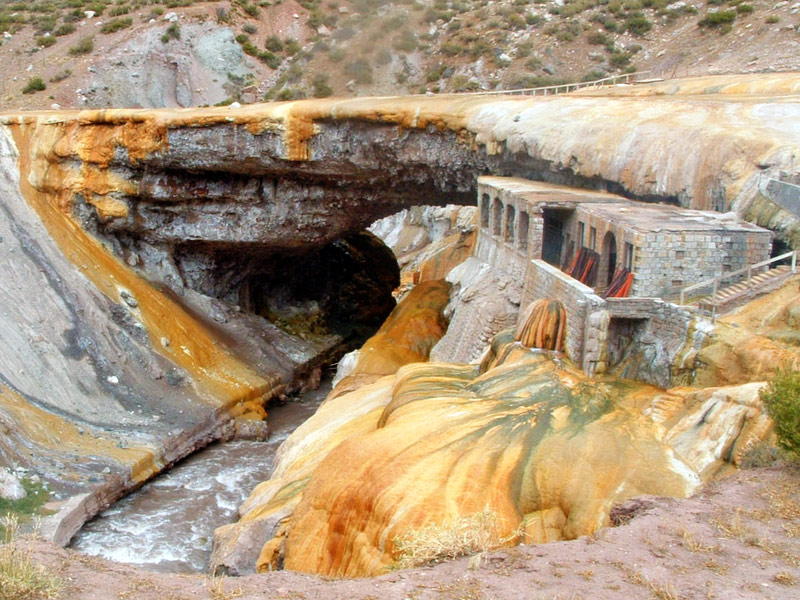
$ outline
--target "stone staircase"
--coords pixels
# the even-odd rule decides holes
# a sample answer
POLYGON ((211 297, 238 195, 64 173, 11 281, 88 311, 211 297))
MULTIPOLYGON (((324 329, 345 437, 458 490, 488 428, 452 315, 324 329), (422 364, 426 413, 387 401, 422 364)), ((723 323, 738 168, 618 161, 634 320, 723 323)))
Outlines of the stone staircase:
POLYGON ((711 297, 703 299, 698 302, 698 308, 716 315, 725 313, 757 297, 778 289, 793 273, 791 267, 782 265, 754 276, 749 279, 724 288, 711 297))
POLYGON ((678 304, 695 306, 700 310, 709 312, 713 320, 718 315, 729 311, 757 297, 778 289, 787 279, 797 272, 798 251, 794 250, 730 273, 685 287, 680 291, 678 304), (696 300, 690 300, 691 292, 695 295, 710 288, 712 292, 710 296, 701 297, 696 300), (719 284, 740 277, 743 281, 721 288, 719 284), (776 264, 789 260, 790 266, 776 264))

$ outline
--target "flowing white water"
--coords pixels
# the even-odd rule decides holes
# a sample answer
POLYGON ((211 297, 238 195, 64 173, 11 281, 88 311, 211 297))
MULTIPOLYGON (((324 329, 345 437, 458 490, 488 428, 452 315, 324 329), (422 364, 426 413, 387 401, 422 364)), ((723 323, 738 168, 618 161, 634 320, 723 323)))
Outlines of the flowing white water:
POLYGON ((210 554, 213 529, 236 520, 236 510, 257 484, 269 478, 276 450, 294 429, 311 416, 330 389, 330 382, 325 380, 319 389, 283 406, 269 409, 270 436, 267 442, 239 441, 215 444, 191 456, 115 504, 85 526, 72 541, 71 548, 85 553, 139 566, 153 571, 190 573, 205 571, 210 554))

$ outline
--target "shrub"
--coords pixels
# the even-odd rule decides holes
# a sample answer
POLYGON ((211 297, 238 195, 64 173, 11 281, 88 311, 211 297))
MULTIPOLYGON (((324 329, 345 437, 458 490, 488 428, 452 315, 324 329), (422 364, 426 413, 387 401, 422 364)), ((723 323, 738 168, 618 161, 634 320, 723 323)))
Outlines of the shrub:
POLYGON ((87 54, 93 51, 94 47, 93 38, 89 37, 90 38, 84 38, 78 42, 75 46, 72 46, 69 50, 69 55, 80 55, 87 54))
POLYGON ((258 16, 259 12, 259 7, 253 4, 248 4, 243 7, 243 9, 249 16, 254 18, 258 16))
POLYGON ((379 50, 375 58, 375 63, 381 66, 391 63, 392 59, 392 54, 390 50, 386 48, 381 48, 383 49, 379 50))
POLYGON ((479 82, 464 75, 457 75, 450 81, 452 91, 457 92, 474 92, 480 90, 480 86, 479 82))
POLYGON ((56 38, 52 36, 39 36, 36 41, 37 45, 43 47, 50 47, 56 43, 56 38))
POLYGON ((253 24, 252 23, 248 23, 243 26, 243 30, 248 34, 255 34, 258 32, 258 28, 253 24))
POLYGON ((393 46, 397 51, 411 53, 417 48, 417 42, 416 35, 409 30, 405 30, 394 42, 393 46))
POLYGON ((736 12, 733 10, 727 10, 723 11, 720 11, 709 13, 697 23, 702 27, 717 27, 721 25, 731 24, 736 19, 736 12))
POLYGON ((761 399, 768 413, 775 423, 775 429, 779 446, 791 457, 796 460, 800 460, 800 371, 792 371, 788 368, 784 368, 774 375, 767 387, 763 388, 760 394, 761 399))
POLYGON ((276 96, 276 100, 297 100, 302 99, 306 97, 306 93, 299 88, 289 87, 288 88, 284 88, 279 91, 276 96))
POLYGON ((53 35, 58 36, 62 36, 70 34, 74 32, 76 28, 72 23, 66 23, 61 25, 53 31, 53 35))
POLYGON ((441 45, 441 52, 447 56, 456 56, 462 53, 465 49, 463 45, 456 43, 452 42, 448 42, 441 45))
POLYGON ((439 63, 431 68, 426 75, 426 80, 431 83, 437 81, 443 77, 446 70, 447 70, 447 66, 443 63, 439 63))
POLYGON ((49 82, 56 83, 62 81, 66 79, 72 75, 72 71, 70 69, 66 69, 58 73, 50 78, 49 82))
POLYGON ((329 79, 327 75, 323 74, 317 74, 312 81, 312 96, 319 98, 328 97, 332 95, 334 90, 328 83, 329 79))
POLYGON ((591 70, 582 77, 582 81, 585 82, 596 81, 604 78, 608 75, 604 71, 598 70, 591 70))
POLYGON ((129 13, 129 6, 118 6, 113 8, 109 12, 109 16, 116 17, 121 16, 129 13))
POLYGON ((282 61, 280 57, 269 51, 262 51, 257 54, 257 58, 262 62, 263 62, 272 69, 277 69, 280 65, 282 61))
POLYGON ((329 59, 333 62, 341 62, 345 57, 345 52, 343 48, 337 47, 332 47, 329 53, 329 59))
POLYGON ((615 44, 612 38, 604 33, 595 31, 589 34, 587 38, 588 43, 593 45, 612 46, 615 44))
POLYGON ((127 28, 131 26, 133 21, 129 16, 124 18, 119 18, 109 22, 104 23, 101 27, 100 31, 104 34, 110 34, 123 29, 127 28))
POLYGON ((38 91, 42 91, 46 89, 46 85, 43 80, 39 77, 35 77, 30 79, 22 91, 23 94, 30 94, 34 93, 38 91))
POLYGON ((345 66, 344 70, 346 74, 360 84, 368 84, 373 82, 372 69, 370 65, 365 59, 361 58, 345 66))
POLYGON ((743 3, 736 6, 736 13, 742 15, 749 14, 753 13, 755 9, 752 5, 743 3))
POLYGON ((631 33, 638 36, 644 35, 647 32, 652 28, 652 24, 644 15, 635 15, 625 20, 625 29, 631 33))
POLYGON ((526 61, 525 66, 528 70, 535 71, 539 69, 543 66, 543 62, 541 58, 537 56, 535 56, 526 61))
POLYGON ((277 36, 273 35, 268 37, 265 43, 265 48, 272 52, 281 52, 284 48, 284 44, 282 40, 277 36))
POLYGON ((302 50, 302 45, 294 38, 286 38, 284 41, 284 48, 287 55, 292 56, 296 54, 302 50))
POLYGON ((160 37, 162 43, 167 43, 171 40, 176 39, 174 40, 180 39, 181 35, 179 25, 176 23, 172 23, 167 29, 164 34, 160 37))
POLYGON ((779 22, 780 21, 780 17, 776 15, 771 15, 764 21, 768 24, 775 24, 779 22))
POLYGON ((31 547, 22 547, 19 541, 15 539, 17 531, 17 520, 13 517, 4 517, 3 522, 4 535, 0 545, 0 600, 41 599, 51 599, 57 597, 62 584, 58 578, 52 575, 42 566, 32 562, 32 555, 33 551, 31 547))
POLYGON ((631 54, 627 52, 620 52, 616 51, 611 53, 609 60, 610 65, 616 68, 622 68, 628 66, 630 62, 631 58, 631 54))

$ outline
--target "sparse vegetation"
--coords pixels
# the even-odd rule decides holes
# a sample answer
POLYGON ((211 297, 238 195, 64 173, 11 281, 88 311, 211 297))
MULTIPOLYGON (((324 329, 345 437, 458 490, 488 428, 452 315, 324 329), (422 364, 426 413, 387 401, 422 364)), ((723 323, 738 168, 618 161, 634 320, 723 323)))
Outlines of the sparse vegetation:
POLYGON ((702 27, 718 27, 731 24, 736 18, 736 10, 726 10, 709 13, 697 23, 702 27))
POLYGON ((49 47, 53 45, 57 42, 56 38, 48 35, 49 36, 40 36, 36 41, 37 45, 43 47, 49 47))
POLYGON ((328 97, 332 95, 334 90, 329 84, 329 77, 324 74, 317 74, 312 81, 312 95, 317 98, 328 97))
POLYGON ((492 512, 487 510, 468 516, 459 518, 447 523, 430 525, 410 531, 393 540, 395 557, 400 568, 407 568, 421 566, 449 559, 472 555, 499 547, 507 540, 501 539, 497 532, 497 516, 492 512))
POLYGON ((66 79, 72 75, 72 71, 69 69, 65 69, 52 76, 49 80, 52 83, 56 83, 62 81, 66 79))
POLYGON ((2 528, 4 532, 0 546, 0 600, 43 600, 56 598, 62 585, 59 579, 48 573, 44 567, 33 562, 32 557, 33 552, 30 546, 25 547, 22 541, 17 538, 18 529, 16 517, 7 516, 2 519, 2 528))
POLYGON ((43 81, 41 77, 35 77, 30 79, 22 90, 22 94, 32 94, 36 92, 46 90, 46 85, 44 81, 43 81))
POLYGON ((344 70, 346 75, 354 79, 357 84, 369 84, 373 82, 372 67, 365 59, 361 58, 346 65, 344 70))
POLYGON ((172 40, 177 40, 181 37, 179 24, 173 22, 167 29, 164 34, 160 37, 161 42, 166 44, 172 40))
POLYGON ((775 429, 779 446, 794 460, 800 460, 800 371, 795 371, 785 368, 773 376, 766 388, 761 391, 760 397, 768 413, 775 423, 775 429))
POLYGON ((92 37, 82 38, 75 46, 72 46, 69 50, 69 54, 74 56, 88 54, 94 50, 94 41, 92 37))
POLYGON ((129 16, 124 18, 119 18, 112 21, 107 22, 102 25, 100 31, 104 34, 109 34, 114 33, 118 31, 132 26, 133 21, 129 16))
POLYGON ((69 23, 65 23, 57 27, 53 32, 53 36, 63 36, 68 35, 74 32, 76 28, 73 24, 69 23))

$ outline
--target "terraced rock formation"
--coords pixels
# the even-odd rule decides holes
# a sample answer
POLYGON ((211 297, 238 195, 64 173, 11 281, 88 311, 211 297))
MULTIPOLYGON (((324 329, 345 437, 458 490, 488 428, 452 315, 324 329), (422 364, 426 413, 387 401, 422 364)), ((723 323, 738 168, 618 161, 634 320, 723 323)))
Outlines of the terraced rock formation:
POLYGON ((244 518, 238 532, 257 522, 274 536, 264 545, 256 566, 263 571, 281 567, 336 577, 376 575, 413 560, 419 537, 438 532, 432 541, 444 555, 459 549, 446 546, 447 531, 472 518, 473 535, 484 535, 488 546, 540 543, 587 535, 608 524, 611 508, 625 499, 644 494, 686 497, 721 469, 738 462, 745 451, 767 434, 772 426, 757 397, 761 382, 725 388, 660 390, 647 385, 609 378, 588 378, 561 354, 526 347, 532 338, 545 345, 557 346, 564 319, 559 305, 538 301, 520 322, 516 335, 511 330, 497 336, 482 365, 419 363, 403 366, 396 374, 342 395, 332 394, 319 411, 283 444, 272 479, 258 487, 241 509, 244 518))

